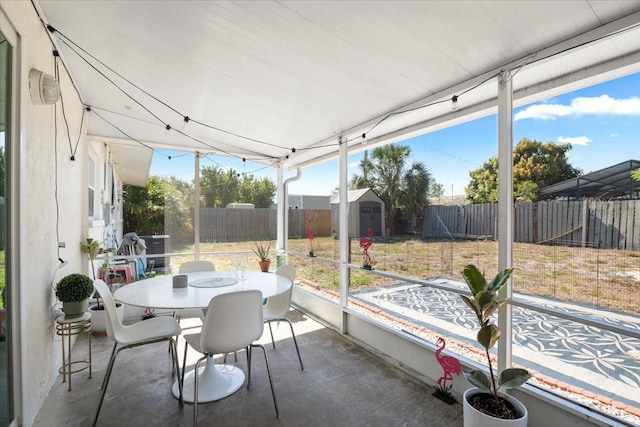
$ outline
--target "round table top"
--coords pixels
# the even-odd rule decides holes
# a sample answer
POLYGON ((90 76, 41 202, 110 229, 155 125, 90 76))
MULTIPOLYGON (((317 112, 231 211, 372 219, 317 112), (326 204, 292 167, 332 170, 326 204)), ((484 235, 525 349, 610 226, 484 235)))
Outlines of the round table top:
POLYGON ((138 281, 122 286, 114 293, 114 297, 117 301, 134 306, 169 309, 207 308, 210 301, 214 296, 233 291, 255 289, 261 291, 264 298, 271 297, 285 292, 293 285, 288 278, 271 273, 253 272, 245 272, 246 280, 239 280, 235 283, 229 284, 235 281, 236 271, 209 271, 207 272, 187 273, 189 283, 195 284, 180 288, 173 288, 173 275, 163 275, 138 281), (211 279, 212 286, 201 287, 204 279, 211 279), (220 282, 221 286, 214 286, 216 281, 220 282))

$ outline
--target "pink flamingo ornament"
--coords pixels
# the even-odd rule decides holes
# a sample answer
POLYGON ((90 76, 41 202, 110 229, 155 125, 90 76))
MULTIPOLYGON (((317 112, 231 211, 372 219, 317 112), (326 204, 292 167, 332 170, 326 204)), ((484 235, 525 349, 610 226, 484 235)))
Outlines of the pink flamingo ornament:
POLYGON ((314 247, 314 235, 312 230, 311 227, 310 221, 308 219, 306 226, 306 233, 309 240, 310 248, 308 254, 311 258, 315 256, 314 247))
POLYGON ((453 374, 460 375, 462 371, 460 363, 457 359, 451 356, 441 354, 446 345, 444 338, 440 337, 437 340, 438 348, 435 353, 436 359, 442 367, 444 372, 443 376, 437 380, 438 386, 434 387, 436 388, 435 396, 448 403, 452 404, 455 400, 449 391, 451 387, 446 385, 447 381, 453 381, 453 374))
POLYGON ((360 246, 362 250, 363 254, 363 268, 371 269, 373 265, 373 261, 369 253, 369 249, 373 244, 373 236, 374 232, 372 227, 368 227, 367 231, 368 237, 361 236, 360 241, 360 246))

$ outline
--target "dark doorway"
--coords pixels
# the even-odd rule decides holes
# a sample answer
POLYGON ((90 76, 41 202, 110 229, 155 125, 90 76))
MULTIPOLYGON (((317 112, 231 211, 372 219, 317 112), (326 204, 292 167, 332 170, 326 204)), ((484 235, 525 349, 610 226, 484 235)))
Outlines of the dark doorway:
POLYGON ((366 236, 368 227, 372 227, 374 232, 374 236, 378 236, 382 235, 382 217, 381 202, 369 201, 359 202, 360 210, 360 236, 366 236))

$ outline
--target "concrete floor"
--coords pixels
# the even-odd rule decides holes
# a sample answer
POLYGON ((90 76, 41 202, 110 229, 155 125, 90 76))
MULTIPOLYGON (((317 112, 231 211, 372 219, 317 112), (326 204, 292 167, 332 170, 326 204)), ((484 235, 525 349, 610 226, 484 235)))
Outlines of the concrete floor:
MULTIPOLYGON (((263 356, 259 349, 255 349, 252 364, 252 383, 250 391, 244 386, 230 397, 214 402, 199 405, 199 425, 234 426, 305 426, 433 426, 462 427, 462 407, 460 403, 449 405, 431 396, 433 388, 422 383, 347 339, 297 311, 292 311, 289 316, 293 321, 305 369, 301 371, 287 323, 274 327, 277 349, 271 348, 267 326, 260 342, 266 344, 281 416, 276 418, 263 356)), ((188 426, 192 424, 193 404, 186 404, 182 409, 171 393, 171 367, 167 342, 122 351, 117 358, 97 426, 188 426)), ((92 340, 93 378, 89 380, 87 370, 72 376, 72 391, 67 391, 67 384, 58 379, 37 417, 34 426, 90 426, 100 398, 100 388, 112 344, 107 338, 94 336, 92 340)), ((231 356, 226 362, 239 366, 246 374, 246 353, 240 352, 236 363, 231 356)), ((84 356, 88 342, 81 338, 74 348, 74 355, 84 356)), ((192 368, 199 355, 190 349, 187 362, 188 370, 192 368)), ((179 339, 178 353, 182 364, 184 341, 179 339)))

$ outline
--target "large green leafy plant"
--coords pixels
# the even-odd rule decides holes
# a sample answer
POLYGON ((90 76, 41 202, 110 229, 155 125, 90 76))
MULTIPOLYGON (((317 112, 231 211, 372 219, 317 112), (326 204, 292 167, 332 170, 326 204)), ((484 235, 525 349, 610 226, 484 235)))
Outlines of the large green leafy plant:
POLYGON ((520 386, 531 377, 527 370, 519 368, 507 368, 500 372, 497 378, 494 372, 490 355, 490 349, 494 347, 501 335, 501 330, 492 320, 491 316, 499 307, 506 303, 506 299, 498 297, 498 292, 507 282, 513 270, 509 268, 501 270, 489 283, 475 265, 469 264, 463 269, 462 274, 473 296, 461 295, 462 299, 474 312, 480 325, 480 329, 477 335, 477 342, 484 348, 488 365, 489 377, 482 369, 464 373, 469 382, 475 386, 492 394, 495 400, 496 413, 491 415, 502 418, 501 414, 507 413, 503 399, 499 398, 498 392, 500 388, 508 389, 520 386))

